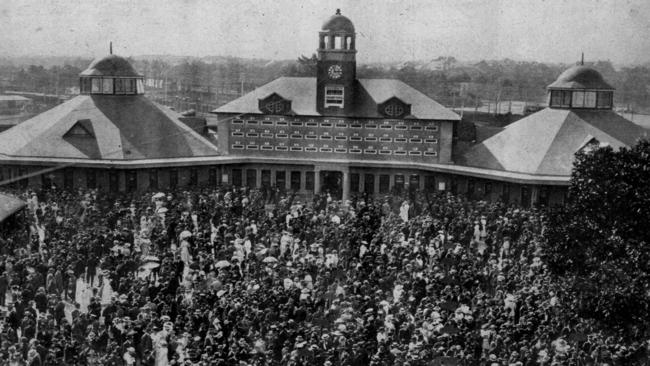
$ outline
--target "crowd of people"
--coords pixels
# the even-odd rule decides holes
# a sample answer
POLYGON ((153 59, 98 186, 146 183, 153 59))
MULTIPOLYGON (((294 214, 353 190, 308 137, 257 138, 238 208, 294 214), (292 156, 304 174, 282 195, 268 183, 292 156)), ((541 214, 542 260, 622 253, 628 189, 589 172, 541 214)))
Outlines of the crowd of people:
POLYGON ((136 196, 113 197, 94 191, 19 192, 29 205, 1 230, 0 241, 0 306, 4 309, 0 326, 0 365, 412 365, 631 365, 648 355, 648 334, 632 340, 575 314, 575 299, 571 299, 547 271, 541 246, 545 211, 464 199, 444 192, 410 192, 382 197, 359 197, 344 203, 324 194, 307 200, 288 194, 271 201, 260 192, 243 188, 222 187, 147 193, 136 196))

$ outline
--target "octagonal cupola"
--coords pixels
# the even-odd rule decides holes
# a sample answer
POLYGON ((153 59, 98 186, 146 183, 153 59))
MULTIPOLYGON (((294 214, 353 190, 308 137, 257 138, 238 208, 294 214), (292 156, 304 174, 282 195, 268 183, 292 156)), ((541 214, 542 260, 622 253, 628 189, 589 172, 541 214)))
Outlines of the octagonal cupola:
POLYGON ((612 109, 614 88, 604 80, 601 74, 596 70, 590 67, 584 65, 584 61, 566 70, 551 84, 547 87, 549 95, 549 107, 553 108, 568 109, 604 109, 608 110, 612 109))
POLYGON ((80 94, 105 95, 133 95, 144 94, 144 77, 137 73, 129 61, 122 57, 111 54, 107 56, 96 60, 91 63, 87 69, 80 74, 80 94))

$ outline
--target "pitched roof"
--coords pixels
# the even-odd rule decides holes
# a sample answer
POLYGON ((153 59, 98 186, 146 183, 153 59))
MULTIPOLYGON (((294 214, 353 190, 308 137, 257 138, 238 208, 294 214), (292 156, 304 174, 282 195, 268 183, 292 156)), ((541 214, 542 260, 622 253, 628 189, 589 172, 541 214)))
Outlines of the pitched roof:
MULTIPOLYGON (((384 118, 378 112, 377 106, 392 97, 396 97, 406 103, 411 105, 411 116, 420 119, 445 120, 461 120, 458 115, 412 87, 399 80, 389 79, 358 79, 355 106, 355 110, 350 117, 369 118, 384 118)), ((290 100, 293 113, 299 115, 320 116, 316 109, 316 77, 281 77, 256 89, 249 93, 216 109, 214 113, 262 114, 258 107, 258 100, 263 99, 272 94, 276 93, 285 99, 290 100)))
POLYGON ((602 143, 607 143, 615 149, 625 146, 634 145, 639 138, 648 135, 648 131, 625 119, 612 111, 555 109, 547 108, 509 125, 501 132, 472 147, 463 155, 458 163, 481 168, 540 175, 570 176, 575 153, 585 145, 585 141, 595 139, 602 143))
POLYGON ((168 109, 152 102, 143 96, 120 96, 80 95, 54 108, 36 116, 0 134, 0 154, 16 157, 32 157, 129 160, 218 155, 217 147, 179 120, 180 115, 168 109), (67 134, 77 124, 89 132, 88 136, 67 134))

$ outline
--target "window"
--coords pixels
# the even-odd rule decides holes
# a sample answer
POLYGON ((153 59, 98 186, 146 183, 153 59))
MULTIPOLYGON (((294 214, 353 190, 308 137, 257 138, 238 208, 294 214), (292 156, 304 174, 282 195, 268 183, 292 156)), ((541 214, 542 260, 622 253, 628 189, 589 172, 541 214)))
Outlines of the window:
POLYGON ((396 138, 393 140, 397 143, 403 143, 407 142, 407 139, 405 138, 396 138))
POLYGON ((373 149, 365 149, 364 152, 364 154, 377 154, 377 150, 373 149))
POLYGON ((266 121, 262 121, 261 124, 267 126, 272 126, 274 124, 273 121, 268 121, 264 120, 266 121))
POLYGON ((414 126, 410 126, 410 129, 413 130, 422 130, 422 126, 418 126, 416 125, 414 126))
POLYGON ((424 151, 424 156, 433 156, 433 157, 437 156, 437 152, 426 151, 425 153, 424 151))
POLYGON ((290 181, 291 189, 294 191, 299 191, 301 187, 301 172, 299 171, 291 171, 290 176, 290 181))
POLYGON ((366 127, 364 128, 369 129, 377 129, 377 125, 375 124, 368 124, 364 126, 366 127))
POLYGON ((288 147, 286 146, 276 146, 275 149, 277 151, 288 151, 288 147))
POLYGON ((258 123, 258 121, 254 120, 248 120, 246 121, 247 125, 257 125, 258 123))
POLYGON ((571 91, 558 90, 554 90, 552 91, 551 92, 551 107, 570 107, 571 105, 571 91))
POLYGON ((325 86, 325 100, 324 107, 326 108, 331 107, 344 108, 344 87, 340 86, 325 86))
POLYGON ((404 113, 404 109, 401 105, 393 104, 389 104, 389 105, 385 107, 384 111, 386 115, 391 116, 399 116, 403 114, 404 113))
POLYGON ((323 128, 330 128, 332 127, 332 123, 326 122, 324 122, 319 125, 323 128))
POLYGON ((362 150, 357 148, 352 148, 354 149, 349 149, 349 152, 352 154, 361 154, 362 150))
POLYGON ((234 144, 236 145, 232 145, 232 149, 236 150, 240 150, 244 149, 244 145, 238 144, 234 144))
POLYGON ((247 137, 251 137, 256 138, 260 135, 259 134, 254 132, 250 132, 246 134, 247 137))
POLYGON ((276 124, 276 126, 288 126, 288 122, 286 121, 277 121, 276 124))
POLYGON ((600 91, 598 92, 597 93, 597 107, 600 108, 611 108, 612 106, 612 99, 613 93, 608 91, 600 91))
POLYGON ((286 175, 285 171, 276 171, 276 187, 278 187, 282 189, 285 189, 286 187, 286 175))
POLYGON ((362 141, 362 138, 358 136, 352 136, 348 138, 350 139, 348 140, 353 141, 362 141))
POLYGON ((393 128, 395 128, 395 130, 406 130, 408 129, 407 126, 403 125, 397 125, 393 128))
POLYGON ((315 172, 313 171, 307 171, 305 174, 305 189, 309 191, 313 191, 315 186, 315 172))
POLYGON ((261 145, 261 150, 268 151, 273 150, 273 146, 267 145, 263 145, 262 147, 261 145))
POLYGON ((394 155, 402 156, 407 155, 406 151, 400 150, 394 151, 394 155))
POLYGON ((302 139, 303 136, 300 134, 293 134, 289 136, 291 137, 289 138, 294 139, 302 139))
POLYGON ((271 185, 271 171, 269 170, 262 170, 261 173, 261 186, 264 187, 270 187, 271 185))
POLYGON ((409 154, 411 156, 421 156, 422 154, 422 152, 418 151, 410 151, 409 154))
POLYGON ((436 144, 438 143, 438 140, 436 139, 425 139, 425 143, 429 143, 436 144))
POLYGON ((80 82, 81 82, 80 86, 81 92, 82 93, 86 94, 91 92, 91 79, 89 78, 81 78, 80 82))
POLYGON ((273 138, 273 134, 271 133, 262 133, 261 136, 263 138, 273 138))
POLYGON ((346 128, 349 126, 345 123, 336 123, 335 127, 338 128, 346 128))
POLYGON ((98 78, 93 78, 92 81, 91 92, 94 93, 101 93, 102 89, 101 82, 102 84, 102 79, 98 78))
POLYGON ((188 185, 192 187, 196 187, 198 184, 198 169, 196 168, 190 168, 189 171, 189 180, 188 185))
POLYGON ((383 124, 379 127, 382 129, 384 129, 388 130, 392 129, 392 126, 389 124, 383 124))
POLYGON ((391 155, 391 150, 379 150, 379 154, 382 155, 391 155))
POLYGON ((105 94, 113 94, 113 79, 111 78, 104 78, 106 79, 102 79, 102 93, 105 94))
POLYGON ((430 131, 436 131, 438 130, 438 126, 436 125, 432 125, 428 126, 425 126, 425 130, 430 131))
POLYGON ((291 126, 300 127, 304 126, 303 125, 303 123, 299 121, 293 121, 295 122, 291 122, 291 126))
POLYGON ((87 169, 86 172, 86 184, 87 188, 92 189, 96 188, 97 186, 96 181, 97 183, 97 177, 96 170, 92 169, 87 169))
POLYGON ((306 121, 305 126, 310 127, 318 127, 318 123, 316 122, 307 122, 306 121))
POLYGON ((318 136, 316 135, 310 134, 312 135, 305 135, 305 139, 309 139, 311 140, 318 139, 318 136))
POLYGON ((232 132, 232 134, 231 135, 235 137, 243 137, 244 135, 244 133, 242 132, 232 132))
POLYGON ((332 140, 332 136, 328 135, 321 135, 320 138, 322 140, 332 140))
POLYGON ((378 140, 381 142, 392 142, 392 138, 388 137, 383 137, 378 140))
POLYGON ((358 123, 352 123, 351 125, 350 123, 350 128, 355 129, 361 129, 362 127, 362 125, 358 123))
POLYGON ((236 119, 231 122, 236 125, 241 125, 243 124, 243 120, 236 119))
POLYGON ((66 136, 83 137, 93 137, 92 133, 91 133, 81 124, 85 124, 90 125, 91 122, 90 119, 81 119, 83 120, 78 120, 76 124, 66 133, 66 136))
POLYGON ((360 184, 360 175, 355 173, 351 173, 350 176, 350 188, 351 192, 359 192, 360 184))
POLYGON ((335 153, 347 153, 347 149, 343 148, 337 148, 333 151, 335 151, 335 153))
POLYGON ((390 176, 385 174, 381 174, 379 177, 379 193, 384 194, 389 192, 390 186, 390 176))
POLYGON ((377 141, 377 138, 375 137, 365 137, 365 141, 373 141, 371 142, 377 141))
POLYGON ((582 91, 574 91, 573 94, 573 99, 572 106, 575 107, 581 108, 585 106, 584 99, 585 93, 582 91))
POLYGON ((292 147, 291 146, 290 151, 293 151, 298 152, 303 151, 303 148, 301 147, 294 147, 296 146, 292 147))
POLYGON ((596 92, 594 91, 589 91, 585 93, 585 101, 584 106, 587 108, 595 108, 596 106, 596 92))
POLYGON ((254 169, 247 169, 246 172, 246 183, 247 187, 254 188, 257 186, 257 171, 254 169))
POLYGON ((158 170, 154 169, 150 169, 152 170, 149 170, 149 189, 158 189, 158 170))
POLYGON ((246 149, 249 150, 259 150, 259 146, 255 144, 250 144, 246 146, 246 149))
POLYGON ((422 139, 418 138, 411 138, 410 141, 410 143, 422 143, 422 139))
POLYGON ((176 169, 171 169, 169 172, 169 184, 170 188, 176 188, 178 185, 178 170, 176 169))
POLYGON ((395 175, 395 182, 394 184, 396 189, 401 190, 404 188, 405 180, 403 175, 395 175))
POLYGON ((208 182, 209 186, 216 186, 217 184, 217 168, 215 167, 210 167, 208 170, 208 182))
POLYGON ((238 187, 242 186, 242 176, 243 172, 242 169, 232 169, 232 182, 233 186, 237 186, 238 187))
POLYGON ((347 136, 337 136, 336 135, 335 140, 340 141, 345 141, 347 140, 347 136))
POLYGON ((303 149, 307 152, 316 152, 319 150, 315 147, 306 147, 303 149))
POLYGON ((332 148, 322 147, 321 149, 320 147, 320 152, 332 153, 330 152, 332 152, 332 148))
POLYGON ((276 139, 277 138, 285 139, 288 138, 288 134, 284 133, 277 133, 276 135, 276 139))

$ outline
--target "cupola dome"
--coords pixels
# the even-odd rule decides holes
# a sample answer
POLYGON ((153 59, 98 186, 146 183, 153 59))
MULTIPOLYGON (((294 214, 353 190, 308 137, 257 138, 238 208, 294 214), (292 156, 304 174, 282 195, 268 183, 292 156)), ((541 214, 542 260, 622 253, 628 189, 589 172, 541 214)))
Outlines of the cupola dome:
POLYGON ((563 72, 553 83, 548 86, 549 102, 549 108, 576 109, 612 109, 614 88, 604 80, 601 74, 596 70, 581 63, 571 67, 563 72))
POLYGON ((122 57, 112 54, 102 58, 97 59, 90 64, 89 67, 80 74, 80 88, 81 94, 121 95, 135 95, 144 93, 144 77, 137 72, 128 60, 122 57))

